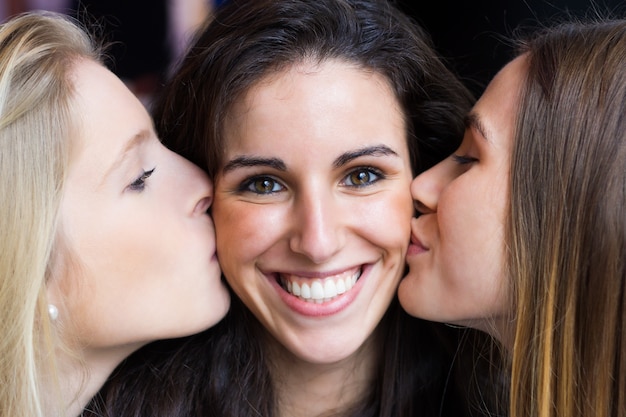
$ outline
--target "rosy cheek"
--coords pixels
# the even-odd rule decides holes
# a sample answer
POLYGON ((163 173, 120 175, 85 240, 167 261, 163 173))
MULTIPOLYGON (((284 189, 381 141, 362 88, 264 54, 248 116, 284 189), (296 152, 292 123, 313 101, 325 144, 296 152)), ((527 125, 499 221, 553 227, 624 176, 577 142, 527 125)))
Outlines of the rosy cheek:
POLYGON ((360 218, 359 222, 363 225, 365 225, 375 233, 380 234, 382 230, 389 232, 393 232, 396 236, 400 236, 408 241, 408 237, 410 234, 410 223, 413 213, 413 209, 412 200, 408 192, 405 194, 383 194, 380 199, 375 201, 370 201, 366 204, 359 204, 353 212, 360 218))
POLYGON ((240 244, 244 244, 245 240, 255 235, 255 228, 253 224, 252 226, 245 216, 237 215, 237 211, 230 211, 230 214, 224 215, 215 215, 216 230, 219 242, 227 242, 241 240, 240 244))

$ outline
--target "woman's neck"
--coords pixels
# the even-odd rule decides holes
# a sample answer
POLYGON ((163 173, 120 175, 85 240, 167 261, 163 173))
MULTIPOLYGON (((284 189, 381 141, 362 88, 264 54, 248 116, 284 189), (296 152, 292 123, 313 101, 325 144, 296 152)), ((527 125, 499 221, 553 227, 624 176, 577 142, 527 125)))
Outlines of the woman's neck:
MULTIPOLYGON (((61 402, 65 408, 64 415, 71 416, 79 416, 93 396, 97 393, 111 373, 122 360, 133 352, 137 347, 124 346, 114 349, 109 348, 103 349, 89 349, 82 351, 83 355, 81 359, 65 354, 59 354, 57 358, 59 387, 60 395, 55 397, 56 403, 61 402)), ((53 393, 57 390, 47 390, 47 392, 53 393)))
POLYGON ((374 385, 380 361, 380 344, 375 332, 359 349, 350 356, 338 362, 327 364, 311 363, 298 358, 288 351, 273 338, 268 337, 270 346, 269 350, 270 370, 274 384, 276 397, 278 401, 278 415, 284 417, 306 417, 322 415, 332 412, 340 412, 363 400, 374 385))

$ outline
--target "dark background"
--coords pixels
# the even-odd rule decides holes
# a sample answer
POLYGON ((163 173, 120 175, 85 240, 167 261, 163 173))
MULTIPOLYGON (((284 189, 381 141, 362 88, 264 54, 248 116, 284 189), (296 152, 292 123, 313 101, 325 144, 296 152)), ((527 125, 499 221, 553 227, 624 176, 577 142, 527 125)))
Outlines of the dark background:
MULTIPOLYGON (((540 23, 548 24, 571 14, 577 16, 596 15, 626 17, 626 0, 392 0, 431 34, 435 47, 475 95, 479 96, 489 81, 514 55, 510 40, 514 35, 515 30, 521 27, 532 28, 540 23)), ((89 5, 88 10, 97 15, 116 16, 108 22, 116 22, 107 28, 107 33, 119 42, 111 51, 115 62, 114 69, 122 78, 139 80, 139 86, 148 83, 146 88, 158 89, 170 57, 165 46, 165 0, 72 0, 75 4, 89 5)), ((208 0, 215 8, 229 0, 208 0)))
MULTIPOLYGON (((431 34, 436 48, 465 83, 477 95, 481 94, 485 86, 500 68, 506 64, 513 54, 510 39, 518 27, 533 27, 540 23, 550 23, 567 15, 583 16, 593 14, 593 9, 603 16, 626 17, 626 0, 392 0, 431 34)), ((173 54, 166 42, 167 0, 50 0, 51 4, 66 2, 70 10, 87 10, 89 14, 101 19, 102 29, 112 46, 109 51, 112 58, 111 67, 121 77, 132 85, 135 92, 149 94, 157 90, 166 75, 173 54)), ((5 12, 25 10, 30 0, 0 0, 0 8, 5 12)), ((214 8, 230 0, 204 0, 214 8)), ((41 4, 48 0, 36 0, 41 4)))
POLYGON ((594 8, 605 16, 609 13, 618 17, 625 17, 626 0, 474 0, 470 1, 448 0, 398 0, 398 5, 409 14, 430 33, 437 49, 462 78, 468 87, 477 94, 481 93, 488 82, 501 67, 505 65, 512 56, 512 49, 507 41, 514 34, 514 29, 520 26, 533 27, 539 22, 547 23, 563 17, 568 13, 578 16, 585 16, 590 14, 594 8))
MULTIPOLYGON (((596 15, 626 17, 626 0, 396 0, 392 0, 431 34, 436 48, 476 96, 480 95, 491 78, 512 58, 513 50, 510 40, 516 29, 521 27, 532 28, 540 23, 547 24, 571 14, 577 16, 596 15)), ((114 69, 122 78, 148 81, 153 88, 159 84, 170 57, 165 46, 165 0, 73 0, 75 4, 89 5, 89 11, 97 15, 116 16, 111 21, 118 23, 109 26, 106 31, 119 43, 112 49, 115 64, 114 69)), ((229 0, 207 0, 215 7, 229 0)))

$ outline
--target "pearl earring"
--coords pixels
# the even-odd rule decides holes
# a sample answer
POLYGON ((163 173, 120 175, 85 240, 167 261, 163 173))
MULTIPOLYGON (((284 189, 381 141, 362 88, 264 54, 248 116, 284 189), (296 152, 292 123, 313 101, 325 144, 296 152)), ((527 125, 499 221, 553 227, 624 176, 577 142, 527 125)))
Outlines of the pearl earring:
POLYGON ((48 304, 48 313, 51 320, 54 321, 58 318, 58 314, 59 314, 58 310, 56 306, 52 304, 48 304))

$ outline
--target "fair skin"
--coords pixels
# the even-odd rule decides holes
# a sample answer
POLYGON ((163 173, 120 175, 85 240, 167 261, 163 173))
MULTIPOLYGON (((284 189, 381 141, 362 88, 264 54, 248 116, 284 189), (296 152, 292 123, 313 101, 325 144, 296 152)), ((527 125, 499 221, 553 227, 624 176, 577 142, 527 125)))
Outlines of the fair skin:
POLYGON ((420 215, 412 220, 412 236, 407 258, 410 271, 400 284, 398 292, 401 304, 409 314, 430 320, 469 326, 488 332, 501 339, 510 324, 503 322, 509 311, 505 281, 505 241, 504 230, 515 112, 525 64, 524 58, 518 58, 505 67, 493 80, 468 117, 468 126, 461 147, 451 156, 417 177, 411 185, 411 191, 420 215))
POLYGON ((233 289, 269 332, 271 360, 277 373, 281 415, 313 415, 348 404, 360 396, 371 379, 376 355, 374 331, 388 307, 404 269, 404 256, 409 242, 412 205, 409 188, 412 177, 403 116, 394 94, 383 77, 340 61, 326 61, 319 64, 305 62, 267 77, 257 84, 235 105, 225 127, 225 163, 218 173, 213 213, 217 228, 219 258, 226 277, 233 289))
POLYGON ((63 355, 59 356, 61 376, 70 403, 68 415, 77 415, 113 369, 129 354, 150 341, 192 334, 212 326, 224 316, 229 306, 229 294, 220 279, 220 269, 217 261, 214 228, 207 211, 212 202, 213 190, 208 177, 197 167, 164 147, 155 134, 151 119, 143 106, 116 76, 100 65, 88 60, 79 60, 74 64, 73 79, 76 89, 76 103, 81 112, 78 139, 74 142, 60 210, 60 241, 65 252, 55 259, 52 277, 47 284, 48 300, 59 307, 59 318, 53 323, 61 332, 61 338, 65 344, 80 351, 89 373, 86 380, 82 380, 82 368, 63 355))

